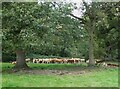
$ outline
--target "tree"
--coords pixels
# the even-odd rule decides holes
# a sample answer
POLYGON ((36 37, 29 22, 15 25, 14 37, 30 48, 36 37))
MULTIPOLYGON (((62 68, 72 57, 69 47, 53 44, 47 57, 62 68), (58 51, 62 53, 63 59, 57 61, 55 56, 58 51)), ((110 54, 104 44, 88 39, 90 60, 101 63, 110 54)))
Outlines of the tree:
POLYGON ((9 43, 7 43, 9 41, 10 43, 13 50, 14 50, 16 54, 16 58, 17 64, 16 62, 15 68, 28 68, 28 67, 25 62, 25 54, 32 44, 32 43, 37 41, 37 38, 42 38, 42 37, 47 30, 48 29, 47 24, 47 22, 49 14, 50 9, 48 5, 46 4, 39 5, 36 3, 30 2, 32 3, 28 3, 10 2, 3 2, 2 5, 2 14, 3 12, 2 21, 3 37, 3 41, 5 41, 8 45, 9 43), (46 22, 46 25, 43 24, 45 24, 46 22), (43 8, 44 6, 44 10, 43 8), (46 13, 48 14, 45 14, 46 13))
POLYGON ((94 43, 94 33, 96 25, 97 19, 98 18, 97 15, 97 4, 94 2, 90 3, 92 4, 87 4, 84 0, 83 2, 83 9, 86 11, 83 13, 83 17, 81 18, 76 16, 72 14, 69 14, 72 16, 78 19, 81 23, 82 24, 83 24, 84 29, 86 29, 88 33, 89 41, 89 66, 91 66, 95 65, 94 54, 94 45, 93 47, 94 43))
MULTIPOLYGON (((104 3, 92 2, 88 4, 89 3, 87 3, 83 0, 83 16, 81 18, 76 16, 72 14, 70 14, 70 15, 79 20, 82 25, 83 23, 83 28, 87 30, 88 34, 89 42, 89 65, 92 66, 90 65, 95 65, 94 54, 95 54, 94 51, 97 50, 93 48, 95 48, 95 40, 97 40, 99 39, 96 39, 97 36, 96 35, 99 27, 101 30, 101 32, 105 33, 104 34, 104 36, 100 33, 99 36, 105 37, 106 37, 106 40, 102 39, 104 41, 99 40, 100 41, 99 42, 104 44, 108 47, 105 47, 106 49, 103 49, 97 48, 99 51, 100 49, 102 53, 102 51, 107 49, 107 51, 108 52, 107 55, 111 55, 108 57, 110 58, 112 53, 113 54, 117 52, 116 51, 112 52, 111 50, 112 42, 115 42, 116 44, 113 46, 114 48, 117 43, 116 39, 117 38, 118 20, 118 10, 119 12, 118 7, 118 1, 117 4, 113 3, 104 3), (110 38, 112 37, 112 33, 115 33, 114 38, 110 38), (116 20, 117 24, 114 24, 116 20), (102 26, 98 25, 102 23, 102 26), (115 29, 110 29, 113 28, 114 28, 115 26, 115 29), (103 29, 104 29, 105 29, 104 32, 103 29), (111 20, 112 17, 112 22, 111 20)), ((104 53, 106 53, 105 51, 104 53)))

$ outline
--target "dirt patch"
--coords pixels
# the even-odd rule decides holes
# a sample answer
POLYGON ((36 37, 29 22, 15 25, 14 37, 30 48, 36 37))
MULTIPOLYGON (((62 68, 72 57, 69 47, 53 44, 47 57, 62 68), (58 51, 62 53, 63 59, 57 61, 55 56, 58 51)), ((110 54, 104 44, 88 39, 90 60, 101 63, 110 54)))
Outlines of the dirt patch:
MULTIPOLYGON (((41 69, 43 70, 39 69, 35 69, 25 70, 21 70, 17 71, 13 69, 11 70, 3 71, 3 73, 14 74, 12 73, 19 74, 28 74, 41 75, 82 75, 88 73, 89 73, 96 70, 95 68, 74 68, 70 70, 70 69, 59 70, 55 69, 41 69)), ((99 70, 97 67, 97 72, 99 70)))
POLYGON ((22 70, 17 71, 13 69, 11 70, 12 69, 5 71, 7 70, 3 71, 2 72, 2 73, 13 74, 13 73, 16 74, 26 74, 41 75, 61 75, 59 76, 66 75, 83 75, 89 73, 91 73, 95 71, 97 72, 105 69, 108 69, 108 67, 72 67, 74 68, 66 69, 36 69, 22 70))
POLYGON ((89 72, 87 71, 77 71, 79 70, 74 71, 60 70, 23 70, 15 73, 22 74, 28 74, 41 75, 81 75, 89 72))

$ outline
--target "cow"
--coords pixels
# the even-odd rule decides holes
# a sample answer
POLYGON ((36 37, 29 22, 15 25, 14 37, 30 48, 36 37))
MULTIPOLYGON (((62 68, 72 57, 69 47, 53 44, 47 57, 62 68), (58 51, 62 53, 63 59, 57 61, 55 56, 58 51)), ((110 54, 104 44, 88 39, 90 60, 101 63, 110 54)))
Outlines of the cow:
POLYGON ((85 62, 85 59, 80 59, 80 62, 85 62))
POLYGON ((98 63, 103 63, 105 61, 103 60, 97 60, 95 61, 96 65, 98 63))
POLYGON ((30 58, 28 58, 24 60, 27 62, 30 62, 30 58))
POLYGON ((33 63, 37 63, 37 59, 33 59, 33 63))
POLYGON ((88 65, 89 61, 89 60, 87 60, 86 62, 88 65))
POLYGON ((67 63, 67 59, 63 59, 63 63, 67 63))
POLYGON ((55 59, 55 63, 63 63, 64 62, 63 59, 55 59))
POLYGON ((119 67, 119 65, 118 64, 114 64, 108 63, 107 66, 115 67, 119 67))
POLYGON ((79 61, 79 60, 75 58, 74 61, 74 63, 78 63, 79 61))
POLYGON ((104 62, 103 61, 102 66, 106 66, 108 65, 104 62))
POLYGON ((48 63, 46 64, 50 63, 50 59, 42 59, 43 61, 43 63, 48 63))
POLYGON ((67 63, 75 63, 74 59, 69 59, 68 58, 67 63))
POLYGON ((52 59, 50 59, 50 63, 54 63, 56 62, 52 59))
POLYGON ((11 63, 15 65, 15 64, 18 62, 14 61, 11 63))
POLYGON ((74 63, 78 63, 83 62, 82 59, 78 58, 74 58, 74 63))
POLYGON ((39 63, 43 63, 43 60, 41 59, 39 59, 39 63))

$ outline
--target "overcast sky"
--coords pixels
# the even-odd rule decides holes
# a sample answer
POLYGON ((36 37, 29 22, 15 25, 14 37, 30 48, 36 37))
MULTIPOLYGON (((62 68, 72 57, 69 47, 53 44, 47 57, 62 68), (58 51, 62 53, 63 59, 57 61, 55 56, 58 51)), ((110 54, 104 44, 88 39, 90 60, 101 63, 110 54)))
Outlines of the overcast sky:
MULTIPOLYGON (((76 4, 78 8, 79 9, 74 10, 73 13, 74 15, 80 17, 82 15, 81 10, 80 6, 81 8, 82 6, 82 0, 59 0, 61 3, 61 1, 71 3, 69 2, 75 3, 76 3, 76 4)), ((83 0, 86 2, 90 2, 92 0, 83 0)))
MULTIPOLYGON (((74 15, 80 17, 82 15, 81 12, 81 8, 79 7, 83 6, 80 4, 82 4, 82 0, 37 0, 40 1, 51 1, 62 2, 66 2, 71 3, 69 2, 75 3, 76 3, 76 4, 78 8, 79 9, 74 10, 73 13, 74 15)), ((86 2, 90 2, 92 0, 83 0, 86 2)))

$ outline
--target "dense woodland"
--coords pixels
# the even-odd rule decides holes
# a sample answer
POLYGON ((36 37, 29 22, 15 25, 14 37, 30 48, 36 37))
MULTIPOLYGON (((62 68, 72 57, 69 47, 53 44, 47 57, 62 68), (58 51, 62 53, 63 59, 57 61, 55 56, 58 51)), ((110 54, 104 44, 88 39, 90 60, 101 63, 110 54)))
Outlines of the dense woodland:
POLYGON ((36 1, 35 3, 31 2, 23 3, 25 2, 3 2, 2 5, 2 29, 3 33, 2 38, 2 61, 6 62, 11 61, 17 60, 17 64, 14 66, 19 67, 26 67, 25 58, 30 58, 63 57, 67 57, 71 58, 73 57, 89 59, 89 65, 94 65, 95 63, 95 59, 108 60, 112 60, 117 61, 119 58, 118 52, 119 50, 118 46, 119 38, 118 40, 119 35, 118 32, 120 28, 119 23, 120 8, 119 7, 120 2, 91 2, 89 5, 87 2, 83 2, 81 9, 82 16, 80 17, 75 16, 72 12, 74 9, 78 9, 78 8, 75 3, 67 3, 63 2, 59 3, 55 2, 40 2, 39 5, 36 1))

